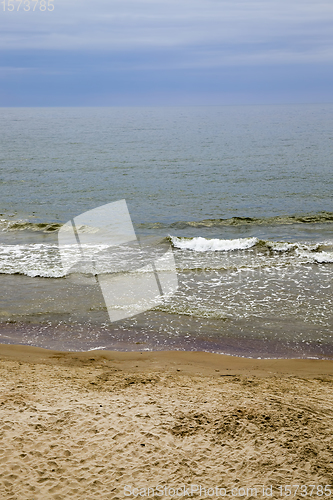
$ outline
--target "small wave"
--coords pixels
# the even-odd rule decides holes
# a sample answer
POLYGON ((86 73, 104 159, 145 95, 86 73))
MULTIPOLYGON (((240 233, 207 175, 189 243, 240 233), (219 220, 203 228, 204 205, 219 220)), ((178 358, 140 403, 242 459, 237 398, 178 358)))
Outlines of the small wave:
MULTIPOLYGON (((317 243, 266 241, 256 237, 232 239, 209 239, 202 237, 189 238, 173 236, 169 236, 168 240, 175 250, 176 265, 179 272, 218 270, 253 268, 265 266, 298 265, 309 263, 321 265, 333 264, 333 241, 317 243)), ((61 251, 57 244, 37 244, 0 245, 0 274, 23 274, 31 277, 60 278, 73 273, 88 274, 131 272, 144 273, 151 259, 161 258, 160 251, 146 251, 128 246, 123 246, 116 248, 103 245, 82 245, 81 250, 75 245, 62 246, 61 251), (83 248, 84 258, 81 252, 83 248)), ((166 262, 166 270, 170 268, 166 262)))
POLYGON ((26 221, 20 220, 15 220, 11 221, 4 219, 0 219, 0 230, 5 231, 28 231, 49 233, 59 230, 62 225, 61 223, 34 223, 26 221))
POLYGON ((191 250, 199 252, 218 251, 224 251, 243 250, 248 249, 256 245, 259 241, 259 239, 255 237, 249 238, 243 238, 227 240, 225 239, 208 239, 201 237, 189 238, 185 238, 173 236, 170 236, 170 240, 175 248, 191 250))
MULTIPOLYGON (((6 219, 0 219, 0 231, 8 232, 23 231, 47 233, 52 233, 57 232, 61 228, 63 232, 72 232, 72 226, 69 224, 65 224, 54 222, 46 223, 48 222, 32 222, 21 220, 14 220, 10 221, 6 219)), ((100 227, 78 224, 77 223, 76 228, 79 233, 93 234, 100 233, 102 228, 100 227)))
POLYGON ((298 255, 301 259, 305 260, 309 263, 327 264, 332 263, 333 263, 333 252, 322 251, 320 252, 312 252, 301 250, 302 251, 298 251, 298 255))
POLYGON ((261 243, 271 250, 275 252, 288 252, 300 250, 312 251, 316 251, 320 248, 320 244, 319 243, 313 244, 291 243, 287 242, 278 242, 266 241, 262 241, 261 243))
POLYGON ((333 222, 333 213, 324 211, 316 214, 283 215, 279 216, 256 218, 258 217, 235 217, 227 218, 205 219, 198 221, 179 221, 171 223, 151 222, 152 223, 137 224, 138 227, 149 229, 168 229, 170 228, 179 229, 207 227, 215 228, 227 226, 258 225, 272 225, 295 224, 303 224, 333 222))
MULTIPOLYGON (((136 228, 149 229, 172 229, 201 228, 215 228, 227 226, 258 225, 270 225, 322 223, 333 222, 333 212, 324 211, 314 214, 307 214, 285 215, 269 217, 250 217, 244 216, 240 217, 205 219, 198 221, 178 221, 170 223, 153 222, 136 224, 136 228)), ((25 220, 9 220, 4 218, 0 220, 0 230, 5 231, 28 231, 49 233, 57 231, 64 225, 59 222, 33 222, 25 220)), ((86 227, 82 226, 79 228, 81 232, 94 232, 97 228, 86 227)))
POLYGON ((27 244, 23 245, 0 245, 0 273, 5 274, 21 274, 33 277, 49 277, 58 278, 64 276, 57 245, 33 244, 27 244))
MULTIPOLYGON (((74 263, 82 259, 81 254, 76 245, 69 245, 64 247, 64 262, 60 259, 59 247, 55 244, 24 244, 22 245, 0 245, 0 273, 5 274, 20 274, 32 277, 59 278, 63 277, 67 275, 66 269, 72 267, 74 263), (63 266, 64 263, 67 265, 65 270, 63 266)), ((105 245, 94 246, 82 245, 83 248, 88 247, 92 258, 99 252, 105 248, 105 245)), ((90 262, 88 262, 86 271, 83 264, 78 271, 91 273, 89 266, 90 262)), ((73 272, 76 272, 74 267, 73 272)))
POLYGON ((327 243, 308 244, 302 243, 274 242, 265 242, 266 246, 274 252, 294 253, 297 258, 304 263, 304 262, 313 263, 333 263, 333 256, 332 245, 327 243))
POLYGON ((331 242, 319 243, 308 243, 276 241, 270 241, 262 240, 256 237, 229 239, 210 239, 202 237, 186 237, 168 236, 173 247, 183 250, 190 250, 198 252, 228 252, 236 250, 246 250, 255 247, 263 251, 268 250, 273 253, 288 253, 303 257, 310 254, 316 262, 331 262, 331 256, 333 255, 331 242))
POLYGON ((116 247, 105 245, 68 245, 59 246, 55 244, 19 244, 15 245, 0 245, 0 274, 22 274, 30 277, 61 278, 72 274, 87 275, 134 272, 138 274, 152 273, 151 263, 158 259, 158 271, 171 271, 168 251, 161 254, 161 249, 144 252, 140 247, 122 246, 116 247))
MULTIPOLYGON (((61 227, 63 231, 71 231, 71 227, 65 224, 53 222, 52 223, 32 222, 20 220, 13 221, 9 221, 5 219, 0 219, 0 230, 9 232, 20 231, 27 231, 48 233, 52 233, 58 231, 61 227)), ((93 234, 100 231, 100 228, 91 226, 82 225, 78 225, 77 230, 81 233, 86 233, 93 234)))

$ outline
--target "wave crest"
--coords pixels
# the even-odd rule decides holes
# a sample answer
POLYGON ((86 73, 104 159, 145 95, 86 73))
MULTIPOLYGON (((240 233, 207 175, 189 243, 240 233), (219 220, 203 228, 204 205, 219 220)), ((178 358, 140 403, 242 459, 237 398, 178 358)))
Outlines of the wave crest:
POLYGON ((171 223, 152 222, 150 223, 138 224, 138 227, 149 229, 163 229, 172 228, 176 229, 197 228, 203 227, 208 228, 216 228, 228 226, 257 225, 273 225, 296 224, 309 224, 333 222, 333 212, 324 211, 314 214, 285 215, 269 217, 234 217, 228 218, 204 219, 200 221, 179 221, 171 223))
POLYGON ((248 249, 256 245, 260 241, 257 237, 247 238, 241 238, 229 240, 219 239, 208 239, 201 237, 189 238, 185 238, 173 236, 170 236, 171 244, 172 242, 173 247, 181 249, 193 250, 198 252, 217 251, 224 251, 243 250, 248 249))

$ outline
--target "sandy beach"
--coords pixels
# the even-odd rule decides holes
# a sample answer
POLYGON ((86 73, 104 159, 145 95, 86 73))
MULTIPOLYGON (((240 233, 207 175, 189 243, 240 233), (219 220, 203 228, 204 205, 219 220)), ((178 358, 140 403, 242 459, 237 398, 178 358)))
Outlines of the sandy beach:
POLYGON ((333 362, 322 360, 257 360, 195 352, 127 352, 95 351, 80 353, 68 353, 23 346, 1 345, 1 397, 0 498, 18 500, 69 499, 178 498, 240 498, 287 497, 290 489, 292 498, 329 497, 333 495, 328 486, 333 483, 333 417, 332 404, 333 362))

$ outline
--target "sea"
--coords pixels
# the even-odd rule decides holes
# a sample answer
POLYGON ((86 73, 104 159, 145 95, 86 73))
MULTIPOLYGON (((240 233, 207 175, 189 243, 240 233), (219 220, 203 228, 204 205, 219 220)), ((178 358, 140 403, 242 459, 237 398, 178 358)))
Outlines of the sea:
MULTIPOLYGON (((0 344, 21 344, 65 351, 83 351, 101 349, 128 351, 175 350, 204 351, 255 358, 333 358, 333 104, 170 107, 0 108, 0 273, 1 293, 0 316, 0 344), (172 248, 178 288, 147 310, 116 321, 111 321, 97 277, 88 275, 84 268, 65 268, 61 257, 58 236, 63 225, 81 214, 124 199, 138 240, 155 249, 172 248)), ((104 260, 100 274, 110 275, 125 273, 110 260, 104 260)), ((120 246, 117 255, 120 261, 127 249, 120 246)))

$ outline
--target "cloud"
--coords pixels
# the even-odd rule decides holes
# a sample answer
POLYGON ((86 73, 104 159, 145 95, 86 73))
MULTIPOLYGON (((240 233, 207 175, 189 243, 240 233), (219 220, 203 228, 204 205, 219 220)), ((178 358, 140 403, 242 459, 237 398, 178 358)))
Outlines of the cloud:
POLYGON ((229 95, 237 103, 237 95, 242 95, 242 102, 251 94, 250 102, 260 102, 264 95, 267 102, 298 99, 325 100, 332 98, 333 26, 333 3, 318 0, 194 0, 54 0, 54 10, 50 12, 32 11, 0 12, 0 90, 15 103, 18 95, 23 103, 56 103, 104 103, 148 102, 153 94, 157 103, 161 95, 169 103, 176 94, 178 102, 194 102, 201 93, 206 96, 203 101, 211 103, 220 96, 223 104, 229 95))
POLYGON ((243 60, 256 54, 262 59, 264 53, 278 60, 288 52, 288 58, 292 63, 307 52, 311 59, 332 60, 333 30, 333 4, 329 2, 304 0, 264 0, 260 1, 220 0, 110 0, 54 0, 54 12, 22 12, 3 12, 1 19, 0 48, 9 50, 21 48, 59 50, 83 50, 122 51, 175 48, 191 53, 192 46, 194 57, 199 46, 205 53, 212 48, 211 54, 217 53, 226 57, 242 53, 243 60))

